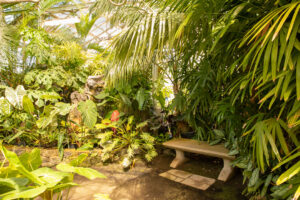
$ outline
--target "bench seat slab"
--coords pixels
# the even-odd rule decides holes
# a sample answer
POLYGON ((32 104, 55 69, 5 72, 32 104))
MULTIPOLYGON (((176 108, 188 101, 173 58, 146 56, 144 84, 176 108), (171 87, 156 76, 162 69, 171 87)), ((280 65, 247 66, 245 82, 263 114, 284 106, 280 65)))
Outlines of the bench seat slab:
POLYGON ((216 157, 224 159, 234 160, 235 158, 234 156, 230 156, 228 155, 229 151, 224 147, 224 144, 220 144, 211 146, 207 142, 192 140, 193 139, 176 138, 178 139, 173 139, 169 141, 163 143, 164 146, 173 149, 178 150, 176 149, 183 151, 188 152, 205 155, 208 156, 216 157))

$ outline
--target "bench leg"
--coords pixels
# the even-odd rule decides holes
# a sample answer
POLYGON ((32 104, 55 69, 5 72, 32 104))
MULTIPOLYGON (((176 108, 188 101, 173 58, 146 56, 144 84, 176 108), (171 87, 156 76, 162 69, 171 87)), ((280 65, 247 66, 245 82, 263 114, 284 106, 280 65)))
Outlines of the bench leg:
POLYGON ((180 165, 187 161, 189 159, 185 158, 184 153, 183 151, 177 150, 176 151, 176 156, 175 158, 170 165, 171 168, 176 168, 180 165))
POLYGON ((226 159, 223 159, 224 165, 218 177, 218 180, 224 181, 224 182, 230 179, 233 174, 234 170, 234 169, 230 164, 230 160, 226 159))

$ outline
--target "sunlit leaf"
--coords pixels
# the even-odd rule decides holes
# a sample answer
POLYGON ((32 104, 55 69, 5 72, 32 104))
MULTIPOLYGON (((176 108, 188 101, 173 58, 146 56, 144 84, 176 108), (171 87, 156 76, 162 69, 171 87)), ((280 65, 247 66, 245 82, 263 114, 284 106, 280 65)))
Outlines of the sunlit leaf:
POLYGON ((85 125, 90 128, 93 128, 95 125, 97 121, 98 114, 97 112, 97 108, 96 104, 92 101, 90 100, 86 100, 88 101, 83 101, 78 104, 78 110, 81 112, 84 124, 85 125))
POLYGON ((30 114, 33 114, 35 109, 34 110, 34 106, 32 102, 28 96, 26 94, 23 98, 23 109, 30 114))
POLYGON ((72 166, 68 164, 65 164, 61 163, 56 166, 57 169, 61 171, 66 172, 76 173, 87 178, 92 180, 96 178, 107 178, 104 175, 99 172, 95 170, 90 168, 76 167, 72 166))

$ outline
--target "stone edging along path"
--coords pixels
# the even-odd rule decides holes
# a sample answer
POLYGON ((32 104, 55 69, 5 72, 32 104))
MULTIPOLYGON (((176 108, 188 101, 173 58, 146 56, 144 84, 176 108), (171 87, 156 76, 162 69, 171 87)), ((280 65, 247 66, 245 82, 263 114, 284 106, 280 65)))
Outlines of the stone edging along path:
MULTIPOLYGON (((57 148, 44 148, 34 147, 14 146, 8 146, 4 145, 7 149, 14 152, 18 155, 19 155, 25 152, 29 152, 36 148, 40 149, 40 152, 42 160, 42 166, 45 167, 53 167, 63 161, 63 162, 67 162, 75 158, 81 154, 85 153, 89 155, 88 156, 86 160, 84 161, 83 165, 88 166, 94 165, 101 162, 101 156, 100 158, 101 153, 101 149, 85 150, 68 149, 64 149, 64 155, 63 160, 60 159, 59 152, 57 148)), ((4 157, 2 153, 0 153, 0 162, 4 160, 4 157)))

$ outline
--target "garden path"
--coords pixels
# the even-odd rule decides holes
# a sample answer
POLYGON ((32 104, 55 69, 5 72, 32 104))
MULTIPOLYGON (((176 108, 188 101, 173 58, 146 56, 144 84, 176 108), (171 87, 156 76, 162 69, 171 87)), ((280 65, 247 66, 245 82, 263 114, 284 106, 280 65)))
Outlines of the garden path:
MULTIPOLYGON (((155 159, 151 165, 147 166, 141 162, 137 162, 134 168, 128 171, 123 171, 119 164, 112 164, 105 166, 96 166, 95 168, 107 176, 107 179, 99 179, 91 181, 81 177, 75 177, 75 182, 80 184, 82 186, 78 187, 72 188, 69 195, 70 200, 93 200, 95 194, 108 194, 112 200, 229 200, 241 200, 246 198, 241 195, 243 189, 241 177, 241 174, 237 173, 232 179, 225 183, 217 180, 208 190, 204 191, 193 188, 167 179, 159 176, 160 173, 170 170, 169 165, 175 155, 167 154, 162 154, 155 159)), ((191 154, 192 159, 178 168, 178 169, 208 177, 215 178, 217 177, 222 167, 222 159, 203 157, 191 154)))

